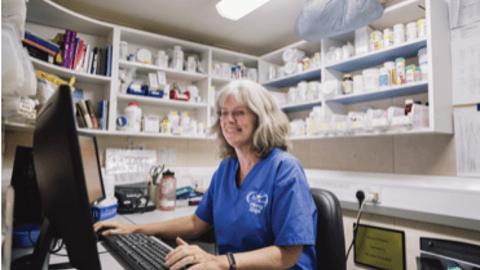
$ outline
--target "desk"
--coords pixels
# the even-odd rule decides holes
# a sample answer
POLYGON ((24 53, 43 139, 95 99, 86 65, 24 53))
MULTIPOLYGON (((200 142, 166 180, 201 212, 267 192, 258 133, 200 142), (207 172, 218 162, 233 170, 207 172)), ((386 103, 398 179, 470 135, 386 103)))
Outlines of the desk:
MULTIPOLYGON (((138 214, 126 214, 120 215, 118 214, 114 217, 107 220, 112 221, 117 221, 132 224, 142 224, 160 222, 169 220, 190 215, 194 213, 197 207, 194 206, 177 207, 175 211, 163 211, 157 210, 150 212, 138 214)), ((109 270, 125 269, 127 270, 131 269, 129 265, 121 259, 119 255, 115 252, 103 241, 97 243, 97 248, 99 253, 99 257, 102 269, 109 270)), ((68 258, 66 255, 66 251, 64 248, 56 254, 50 254, 49 264, 56 264, 68 262, 68 258)), ((16 255, 11 257, 13 259, 20 257, 33 251, 32 247, 27 249, 16 249, 16 255)))

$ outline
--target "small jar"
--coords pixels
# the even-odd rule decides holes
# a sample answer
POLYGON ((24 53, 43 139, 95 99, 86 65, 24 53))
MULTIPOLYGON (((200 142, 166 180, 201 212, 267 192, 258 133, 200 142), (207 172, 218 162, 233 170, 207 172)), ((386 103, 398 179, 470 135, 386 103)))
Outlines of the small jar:
POLYGON ((297 65, 296 73, 300 73, 303 72, 304 68, 304 64, 303 61, 299 61, 298 60, 297 65))
POLYGON ((383 47, 386 48, 387 48, 394 45, 393 38, 393 30, 389 28, 385 29, 384 28, 383 35, 383 47))
POLYGON ((344 95, 347 94, 352 94, 353 92, 353 80, 351 74, 345 74, 344 76, 343 83, 343 87, 342 91, 344 95))
POLYGON ((380 68, 379 75, 379 87, 385 87, 389 86, 390 79, 389 74, 389 72, 387 68, 383 67, 384 68, 380 68))
POLYGON ((396 72, 395 81, 397 85, 403 84, 406 82, 405 65, 405 59, 402 57, 396 59, 396 72))
POLYGON ((373 31, 370 35, 370 51, 374 51, 378 50, 382 48, 383 36, 382 32, 381 32, 377 30, 375 31, 373 31))
POLYGON ((407 42, 411 42, 418 38, 418 26, 417 22, 412 22, 407 24, 406 39, 407 42))
POLYGON ((414 81, 415 66, 413 65, 408 65, 406 68, 406 83, 413 83, 414 81))
POLYGON ((418 37, 421 38, 422 38, 426 37, 426 19, 421 19, 419 20, 418 21, 418 37))
POLYGON ((405 41, 405 28, 403 24, 395 24, 393 30, 393 37, 394 45, 399 45, 404 43, 405 41))

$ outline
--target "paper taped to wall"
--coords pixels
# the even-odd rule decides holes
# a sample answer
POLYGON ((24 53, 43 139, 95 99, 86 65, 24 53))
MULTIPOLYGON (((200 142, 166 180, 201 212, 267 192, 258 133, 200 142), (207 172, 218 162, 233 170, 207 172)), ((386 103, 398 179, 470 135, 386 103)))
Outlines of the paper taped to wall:
POLYGON ((477 150, 480 149, 480 110, 479 112, 476 107, 472 108, 458 109, 454 111, 455 144, 456 150, 457 176, 474 177, 480 177, 480 152, 477 150))

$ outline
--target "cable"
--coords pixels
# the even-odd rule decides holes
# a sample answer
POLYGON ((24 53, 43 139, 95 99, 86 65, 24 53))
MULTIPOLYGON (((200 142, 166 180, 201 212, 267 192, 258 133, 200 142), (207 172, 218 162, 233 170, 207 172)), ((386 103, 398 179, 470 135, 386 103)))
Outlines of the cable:
POLYGON ((362 211, 366 201, 365 198, 364 192, 362 191, 357 191, 356 196, 359 202, 359 210, 357 216, 356 221, 353 232, 353 238, 351 243, 348 249, 347 253, 345 257, 345 262, 347 262, 349 254, 354 243, 356 238, 356 231, 358 226, 362 211))

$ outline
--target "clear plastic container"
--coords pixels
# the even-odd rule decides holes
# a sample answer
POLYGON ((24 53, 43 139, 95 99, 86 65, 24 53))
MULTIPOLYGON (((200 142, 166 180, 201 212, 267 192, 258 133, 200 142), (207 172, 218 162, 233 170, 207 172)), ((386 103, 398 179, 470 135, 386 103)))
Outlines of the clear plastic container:
POLYGON ((168 66, 168 56, 164 50, 159 50, 155 61, 155 64, 160 67, 167 68, 168 66))
POLYGON ((159 201, 158 205, 160 210, 165 211, 171 211, 175 210, 176 206, 176 179, 173 172, 169 170, 163 173, 163 177, 160 181, 159 190, 159 201))
POLYGON ((375 123, 375 129, 386 129, 388 128, 387 119, 382 120, 382 116, 384 115, 385 111, 380 109, 368 109, 366 113, 365 114, 364 122, 365 126, 365 131, 369 132, 374 130, 373 126, 374 126, 375 123))
POLYGON ((326 82, 322 84, 322 94, 325 99, 330 99, 342 94, 342 90, 341 81, 331 80, 330 81, 326 81, 326 82))
POLYGON ((377 69, 367 69, 362 72, 363 78, 363 87, 365 92, 368 92, 377 91, 379 87, 379 70, 377 69))
POLYGON ((347 122, 347 126, 349 130, 356 133, 360 133, 364 131, 365 131, 365 113, 361 112, 350 112, 348 113, 347 122))
POLYGON ((361 75, 356 75, 354 76, 353 77, 353 93, 355 94, 362 93, 364 92, 363 85, 363 76, 361 75))
POLYGON ((140 132, 141 128, 142 115, 142 111, 139 107, 138 103, 132 103, 134 102, 128 104, 130 105, 124 110, 125 117, 127 118, 127 124, 125 127, 125 131, 140 132))
POLYGON ((347 123, 348 117, 347 115, 337 114, 333 114, 331 118, 330 125, 330 131, 331 133, 340 134, 348 132, 349 129, 347 123))

